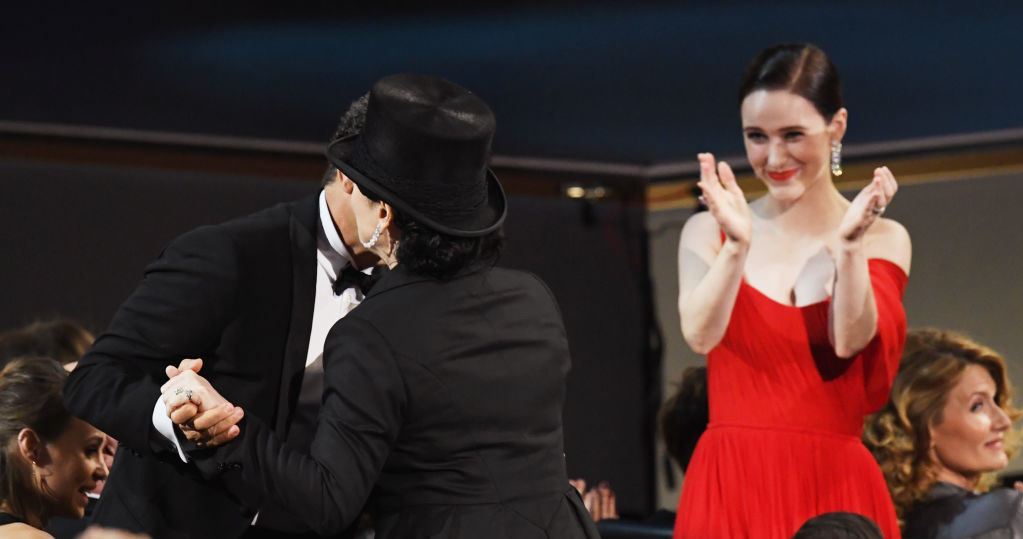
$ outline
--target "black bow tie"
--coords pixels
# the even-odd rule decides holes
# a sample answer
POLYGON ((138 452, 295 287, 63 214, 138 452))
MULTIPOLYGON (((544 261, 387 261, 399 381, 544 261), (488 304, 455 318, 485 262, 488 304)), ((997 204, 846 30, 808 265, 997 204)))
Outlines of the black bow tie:
POLYGON ((383 267, 379 266, 375 266, 370 274, 363 273, 350 264, 344 268, 339 276, 332 284, 333 291, 335 295, 339 295, 346 289, 350 287, 357 287, 364 295, 368 294, 373 285, 383 276, 383 267))

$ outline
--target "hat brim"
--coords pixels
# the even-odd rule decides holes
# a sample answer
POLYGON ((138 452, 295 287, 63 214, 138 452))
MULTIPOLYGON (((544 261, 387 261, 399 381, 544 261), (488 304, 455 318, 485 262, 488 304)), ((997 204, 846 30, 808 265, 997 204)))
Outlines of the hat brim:
POLYGON ((487 197, 485 202, 478 211, 459 223, 443 223, 421 212, 376 180, 358 169, 351 164, 351 159, 359 134, 354 134, 336 140, 327 146, 326 155, 327 159, 356 184, 377 194, 381 199, 421 224, 437 232, 458 237, 479 237, 498 230, 503 224, 507 211, 507 201, 502 187, 496 176, 490 168, 486 168, 486 183, 487 197))

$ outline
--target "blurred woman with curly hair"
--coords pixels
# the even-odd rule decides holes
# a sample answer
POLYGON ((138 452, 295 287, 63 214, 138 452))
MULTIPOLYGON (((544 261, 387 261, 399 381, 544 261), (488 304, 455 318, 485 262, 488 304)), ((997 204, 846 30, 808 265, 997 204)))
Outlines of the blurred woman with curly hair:
POLYGON ((899 515, 903 521, 903 535, 906 539, 940 537, 974 537, 1000 529, 1012 537, 1023 537, 1023 493, 1003 488, 990 490, 996 472, 1006 467, 1016 448, 1016 433, 1012 425, 1023 413, 1013 406, 1004 360, 998 353, 959 334, 949 331, 927 329, 910 332, 900 367, 887 404, 867 420, 863 439, 880 463, 899 515))

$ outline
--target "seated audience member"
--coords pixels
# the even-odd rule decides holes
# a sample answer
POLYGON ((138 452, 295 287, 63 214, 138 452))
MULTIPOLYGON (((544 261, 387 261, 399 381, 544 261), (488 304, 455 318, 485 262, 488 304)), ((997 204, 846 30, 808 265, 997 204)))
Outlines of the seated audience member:
POLYGON ((90 332, 76 322, 66 319, 58 318, 52 320, 35 322, 24 327, 0 333, 0 368, 15 358, 32 356, 53 358, 63 365, 66 370, 71 371, 95 339, 90 332))
POLYGON ((1023 492, 1001 488, 989 490, 994 481, 994 472, 1005 468, 1015 447, 1015 434, 1012 424, 1022 414, 1011 403, 1011 391, 1003 358, 994 351, 963 336, 949 331, 926 329, 910 333, 888 403, 866 421, 864 440, 881 465, 898 512, 903 522, 903 538, 1023 537, 1023 492))
POLYGON ((62 404, 62 390, 67 374, 58 362, 46 358, 25 358, 12 361, 0 373, 0 537, 50 538, 49 534, 43 531, 51 517, 81 518, 88 503, 88 494, 109 472, 100 452, 105 440, 103 433, 81 420, 70 415, 62 404))
POLYGON ((583 500, 584 505, 595 522, 610 519, 619 519, 616 506, 616 497, 608 482, 602 481, 598 485, 587 490, 585 479, 572 479, 568 481, 579 493, 583 500))
MULTIPOLYGON (((27 357, 40 358, 55 358, 68 372, 75 368, 79 359, 92 344, 95 338, 88 330, 72 320, 61 318, 45 321, 37 321, 20 328, 0 333, 0 368, 15 359, 27 357)), ((105 479, 96 482, 96 488, 89 494, 90 502, 85 511, 85 519, 71 519, 56 517, 50 520, 46 530, 57 538, 74 537, 84 530, 88 519, 105 484, 105 479)), ((108 470, 112 465, 118 443, 114 438, 107 436, 101 451, 108 470)))
POLYGON ((884 539, 878 525, 870 519, 862 515, 846 512, 832 512, 819 515, 808 520, 799 528, 792 539, 884 539))
POLYGON ((709 408, 707 388, 707 367, 689 367, 683 371, 677 390, 662 406, 658 418, 659 429, 666 446, 668 455, 677 463, 684 473, 698 441, 705 430, 709 421, 709 408))
MULTIPOLYGON (((91 332, 72 320, 61 318, 51 320, 34 322, 24 327, 0 333, 0 368, 18 357, 33 357, 52 358, 61 363, 67 372, 73 370, 78 361, 93 343, 95 339, 91 332)), ((112 465, 118 442, 107 434, 105 443, 102 449, 104 460, 108 468, 112 465)), ((97 496, 101 493, 105 480, 100 480, 92 493, 97 496)))

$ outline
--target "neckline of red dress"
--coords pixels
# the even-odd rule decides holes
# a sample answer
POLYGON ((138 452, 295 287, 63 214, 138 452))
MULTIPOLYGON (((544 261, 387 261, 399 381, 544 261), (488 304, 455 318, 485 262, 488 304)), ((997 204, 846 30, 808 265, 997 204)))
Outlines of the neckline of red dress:
MULTIPOLYGON (((816 307, 830 302, 832 296, 830 295, 819 301, 810 304, 799 306, 782 303, 772 298, 749 283, 743 273, 741 285, 753 291, 757 295, 771 303, 778 306, 793 309, 803 309, 816 307)), ((901 273, 904 279, 908 279, 903 269, 896 263, 886 259, 878 257, 868 258, 868 264, 875 262, 880 262, 893 267, 901 273)))

